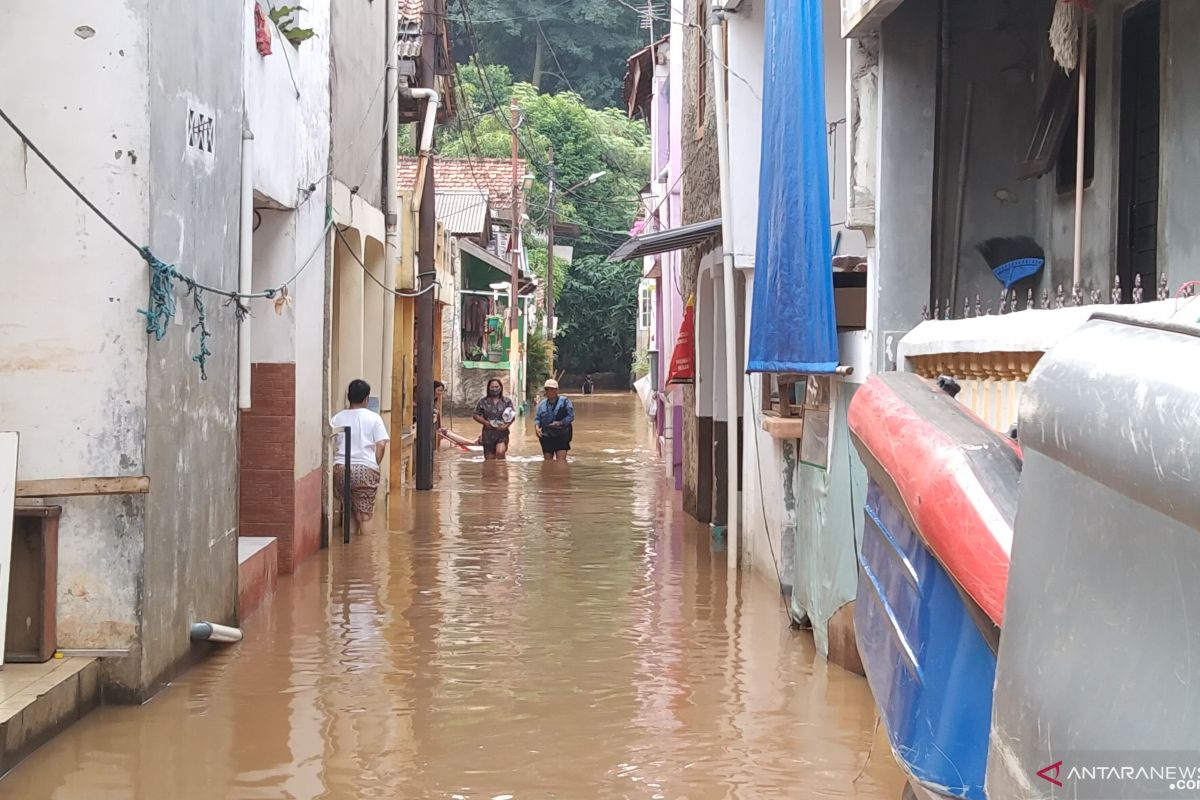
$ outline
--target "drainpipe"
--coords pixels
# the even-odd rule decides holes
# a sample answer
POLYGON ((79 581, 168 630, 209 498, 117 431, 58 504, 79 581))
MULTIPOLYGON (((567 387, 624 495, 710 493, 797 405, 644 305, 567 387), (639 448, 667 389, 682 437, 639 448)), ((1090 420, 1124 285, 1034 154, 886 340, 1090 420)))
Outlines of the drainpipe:
POLYGON ((243 634, 240 629, 209 622, 200 621, 192 623, 190 631, 190 638, 194 641, 210 641, 220 643, 236 643, 242 640, 243 634))
POLYGON ((407 91, 407 96, 414 98, 427 98, 425 121, 422 127, 422 134, 418 152, 418 170, 412 194, 411 208, 414 212, 419 210, 423 193, 425 180, 425 174, 432 156, 433 135, 436 116, 440 102, 440 96, 436 89, 429 88, 412 88, 407 91))
MULTIPOLYGON (((387 59, 385 86, 385 151, 384 174, 385 238, 384 283, 389 290, 396 289, 396 265, 398 257, 398 94, 398 3, 389 1, 385 6, 387 59)), ((390 292, 384 292, 383 337, 381 372, 380 410, 392 410, 391 424, 397 424, 392 406, 392 369, 394 354, 394 323, 397 298, 390 292)))
POLYGON ((722 25, 727 10, 720 0, 715 0, 712 7, 709 41, 712 53, 713 79, 717 133, 724 274, 723 293, 725 339, 727 426, 727 541, 729 570, 737 570, 739 558, 739 525, 740 499, 738 495, 738 477, 739 471, 737 437, 738 408, 737 404, 739 372, 737 354, 737 311, 735 307, 735 274, 732 219, 733 211, 729 166, 728 119, 723 72, 727 56, 721 50, 720 44, 725 40, 722 25))
MULTIPOLYGON (((242 133, 240 204, 240 231, 238 291, 243 294, 251 293, 252 271, 254 208, 253 197, 253 133, 246 126, 242 133)), ((238 324, 238 408, 244 410, 251 408, 251 317, 246 313, 238 324)), ((239 301, 248 304, 248 299, 239 301)))

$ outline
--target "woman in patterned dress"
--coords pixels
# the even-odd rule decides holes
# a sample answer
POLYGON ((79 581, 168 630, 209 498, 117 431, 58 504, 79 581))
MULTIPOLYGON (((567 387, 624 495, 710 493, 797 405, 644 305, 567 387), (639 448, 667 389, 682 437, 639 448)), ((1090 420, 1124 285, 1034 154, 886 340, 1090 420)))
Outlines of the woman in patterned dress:
POLYGON ((482 426, 481 443, 483 447, 485 460, 505 460, 510 436, 510 428, 516 417, 515 409, 512 400, 504 396, 502 382, 494 377, 487 383, 487 393, 477 404, 473 418, 482 426))

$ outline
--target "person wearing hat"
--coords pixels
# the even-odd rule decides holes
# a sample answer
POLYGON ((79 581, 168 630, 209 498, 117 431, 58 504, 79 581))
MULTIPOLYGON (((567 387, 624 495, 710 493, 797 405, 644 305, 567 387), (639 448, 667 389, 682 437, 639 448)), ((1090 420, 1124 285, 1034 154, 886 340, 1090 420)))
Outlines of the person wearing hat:
POLYGON ((560 396, 558 382, 550 378, 544 385, 544 398, 538 405, 535 415, 535 429, 540 441, 545 461, 566 460, 572 438, 575 415, 573 405, 569 398, 560 396))

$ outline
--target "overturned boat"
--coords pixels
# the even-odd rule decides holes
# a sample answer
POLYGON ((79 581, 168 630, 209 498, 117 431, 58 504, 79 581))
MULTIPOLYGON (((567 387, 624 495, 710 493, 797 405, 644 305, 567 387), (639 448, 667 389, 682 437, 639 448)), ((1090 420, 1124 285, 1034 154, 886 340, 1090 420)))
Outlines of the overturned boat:
POLYGON ((849 410, 849 432, 869 476, 855 618, 857 645, 894 754, 908 776, 912 792, 919 796, 983 800, 997 651, 1003 615, 1022 458, 1018 444, 994 431, 935 384, 911 373, 887 373, 871 378, 855 395, 849 410))

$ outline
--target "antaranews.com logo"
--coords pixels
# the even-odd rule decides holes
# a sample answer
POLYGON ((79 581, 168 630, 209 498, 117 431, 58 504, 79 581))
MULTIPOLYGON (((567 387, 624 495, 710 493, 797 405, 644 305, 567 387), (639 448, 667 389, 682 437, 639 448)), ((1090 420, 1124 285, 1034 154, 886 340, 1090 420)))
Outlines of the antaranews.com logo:
POLYGON ((1049 785, 1051 796, 1077 798, 1081 800, 1170 800, 1174 798, 1200 798, 1200 751, 1089 751, 1066 754, 1036 772, 1037 781, 1043 786, 1049 785))

